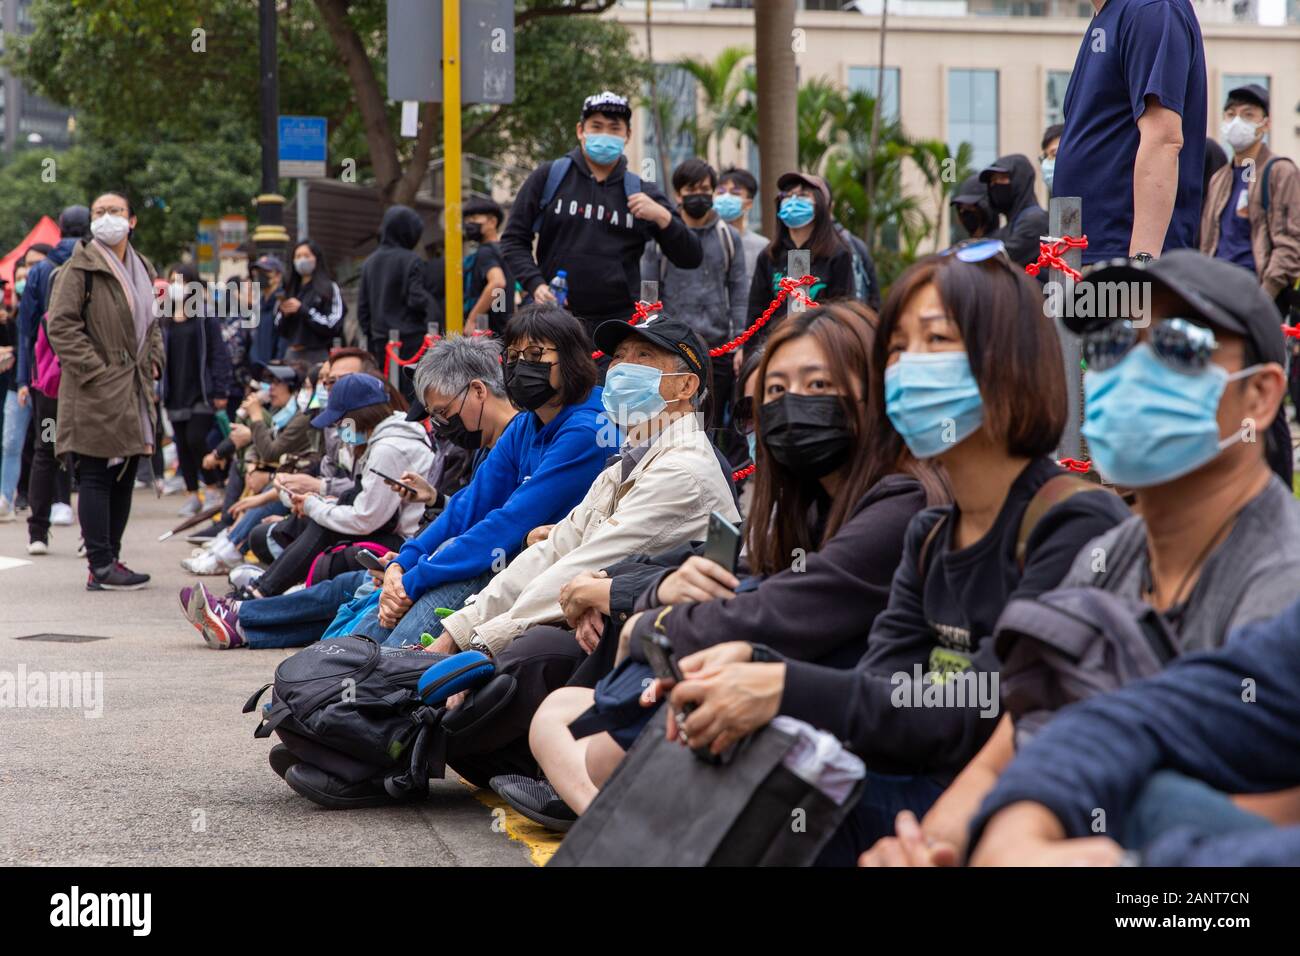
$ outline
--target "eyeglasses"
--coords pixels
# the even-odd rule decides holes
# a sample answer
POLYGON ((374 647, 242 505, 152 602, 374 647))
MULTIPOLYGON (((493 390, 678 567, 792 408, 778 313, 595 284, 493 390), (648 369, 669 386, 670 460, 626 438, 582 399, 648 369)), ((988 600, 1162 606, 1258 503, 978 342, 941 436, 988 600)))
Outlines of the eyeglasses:
MULTIPOLYGON (((1186 374, 1197 374, 1205 370, 1219 344, 1212 330, 1185 318, 1173 317, 1157 323, 1151 329, 1150 341, 1152 350, 1158 359, 1173 370, 1186 374)), ((1086 331, 1082 335, 1082 353, 1089 370, 1103 371, 1116 367, 1139 342, 1140 332, 1130 320, 1119 320, 1086 331)))
POLYGON ((1009 264, 1010 260, 1004 243, 1000 239, 984 238, 974 238, 962 241, 939 252, 941 256, 953 256, 960 261, 968 263, 979 263, 1000 256, 1009 264))
POLYGON ((124 217, 128 215, 128 210, 122 206, 115 206, 113 207, 99 207, 92 211, 92 218, 99 218, 106 215, 114 215, 124 217))
POLYGON ((443 428, 449 424, 449 417, 448 413, 450 406, 459 400, 461 409, 463 409, 464 402, 467 397, 467 393, 471 383, 467 383, 464 389, 454 398, 440 409, 436 411, 429 409, 430 417, 436 427, 443 428))
POLYGON ((553 347, 532 346, 524 350, 506 349, 506 359, 508 365, 513 365, 521 359, 531 362, 540 362, 545 353, 558 351, 553 347))

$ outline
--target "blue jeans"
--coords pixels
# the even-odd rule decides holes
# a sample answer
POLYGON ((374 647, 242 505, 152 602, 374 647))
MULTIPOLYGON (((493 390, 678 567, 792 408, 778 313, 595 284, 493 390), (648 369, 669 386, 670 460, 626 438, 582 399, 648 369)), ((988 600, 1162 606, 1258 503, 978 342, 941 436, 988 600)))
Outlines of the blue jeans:
POLYGON ((356 590, 370 578, 367 571, 349 572, 294 593, 245 601, 240 605, 238 617, 246 642, 252 648, 279 648, 304 646, 320 639, 342 605, 351 600, 356 590))
POLYGON ((881 837, 894 835, 896 814, 909 809, 920 819, 927 812, 946 788, 945 784, 926 776, 903 776, 882 774, 867 770, 865 780, 865 787, 860 800, 823 849, 815 866, 856 867, 858 857, 881 837))
POLYGON ((279 500, 253 508, 244 513, 229 532, 228 537, 232 544, 242 552, 247 549, 248 539, 253 529, 266 517, 276 515, 288 515, 289 511, 279 500))
POLYGON ((441 584, 425 592, 413 605, 394 628, 384 628, 378 623, 378 607, 368 610, 350 631, 355 635, 367 636, 386 646, 420 645, 421 633, 428 633, 437 638, 442 632, 441 620, 436 613, 436 608, 460 609, 468 598, 483 588, 494 574, 489 569, 475 578, 441 584))
POLYGON ((0 450, 0 496, 12 506, 20 474, 22 450, 31 416, 32 406, 30 398, 27 405, 19 406, 17 392, 6 390, 4 394, 4 408, 2 442, 0 450))
POLYGON ((1270 828, 1274 826, 1271 821, 1237 807, 1227 795, 1199 781, 1171 770, 1164 770, 1156 773, 1147 781, 1124 822, 1121 843, 1125 848, 1140 850, 1174 829, 1187 828, 1205 836, 1216 836, 1238 831, 1270 828))

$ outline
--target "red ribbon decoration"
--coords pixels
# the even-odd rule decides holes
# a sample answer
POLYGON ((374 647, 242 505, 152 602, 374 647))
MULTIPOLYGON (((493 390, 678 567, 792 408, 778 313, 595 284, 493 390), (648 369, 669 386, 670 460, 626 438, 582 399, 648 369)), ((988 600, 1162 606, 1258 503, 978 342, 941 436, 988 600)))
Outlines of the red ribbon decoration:
POLYGON ((1070 472, 1079 473, 1088 473, 1091 469, 1091 461, 1071 458, 1065 458, 1057 461, 1058 466, 1063 468, 1070 472))
POLYGON ((736 470, 732 474, 732 480, 736 482, 740 481, 752 475, 756 469, 756 465, 752 463, 749 465, 736 470))
POLYGON ((1087 249, 1088 241, 1086 235, 1078 237, 1065 236, 1052 242, 1040 241, 1040 251, 1037 261, 1026 265, 1025 272, 1031 276, 1037 276, 1042 266, 1057 269, 1077 281, 1081 278, 1081 273, 1066 264, 1061 257, 1068 248, 1087 249))

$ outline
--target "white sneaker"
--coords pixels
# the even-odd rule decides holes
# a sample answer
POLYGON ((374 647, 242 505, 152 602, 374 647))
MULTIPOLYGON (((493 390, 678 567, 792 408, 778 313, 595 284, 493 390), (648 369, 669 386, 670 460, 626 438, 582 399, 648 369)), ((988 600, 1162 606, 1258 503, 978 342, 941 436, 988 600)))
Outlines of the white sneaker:
POLYGON ((242 561, 242 557, 234 546, 227 541, 218 546, 214 547, 205 554, 181 561, 182 568, 190 573, 198 575, 222 575, 226 574, 242 561))
POLYGON ((35 556, 44 555, 48 554, 48 544, 43 541, 38 540, 29 542, 27 546, 27 554, 35 556))
POLYGON ((17 514, 13 503, 0 496, 0 523, 9 523, 17 520, 17 514))
POLYGON ((50 521, 51 525, 60 526, 71 526, 74 522, 74 513, 72 508, 69 504, 63 503, 56 503, 51 506, 50 521))

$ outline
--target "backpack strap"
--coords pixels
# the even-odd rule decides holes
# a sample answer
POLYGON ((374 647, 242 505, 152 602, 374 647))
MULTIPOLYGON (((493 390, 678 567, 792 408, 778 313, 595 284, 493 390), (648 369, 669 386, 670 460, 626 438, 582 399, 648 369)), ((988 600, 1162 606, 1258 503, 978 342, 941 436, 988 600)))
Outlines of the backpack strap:
POLYGON ((719 215, 715 228, 718 232, 724 253, 724 275, 729 274, 734 257, 734 242, 731 232, 731 228, 719 215))
POLYGON ((535 234, 540 231, 545 211, 558 190, 560 184, 572 165, 572 159, 566 155, 553 161, 548 172, 539 205, 539 210, 532 226, 532 230, 535 234))
POLYGON ((642 191, 642 181, 640 177, 629 169, 625 169, 623 177, 625 196, 630 196, 642 191))
POLYGON ((1274 156, 1270 158, 1264 167, 1261 174, 1260 191, 1260 198, 1262 210, 1266 217, 1269 210, 1270 204, 1270 195, 1269 174, 1270 170, 1277 161, 1283 157, 1274 156))
POLYGON ((1091 491, 1107 490, 1102 486, 1070 473, 1054 475, 1041 485, 1031 498, 1023 514, 1017 536, 1015 554, 1018 567, 1023 572, 1026 562, 1028 542, 1036 526, 1052 508, 1079 493, 1091 491))
POLYGON ((946 512, 939 517, 926 534, 918 551, 917 568, 920 580, 923 584, 928 573, 928 563, 931 550, 941 531, 946 525, 950 512, 946 512))

